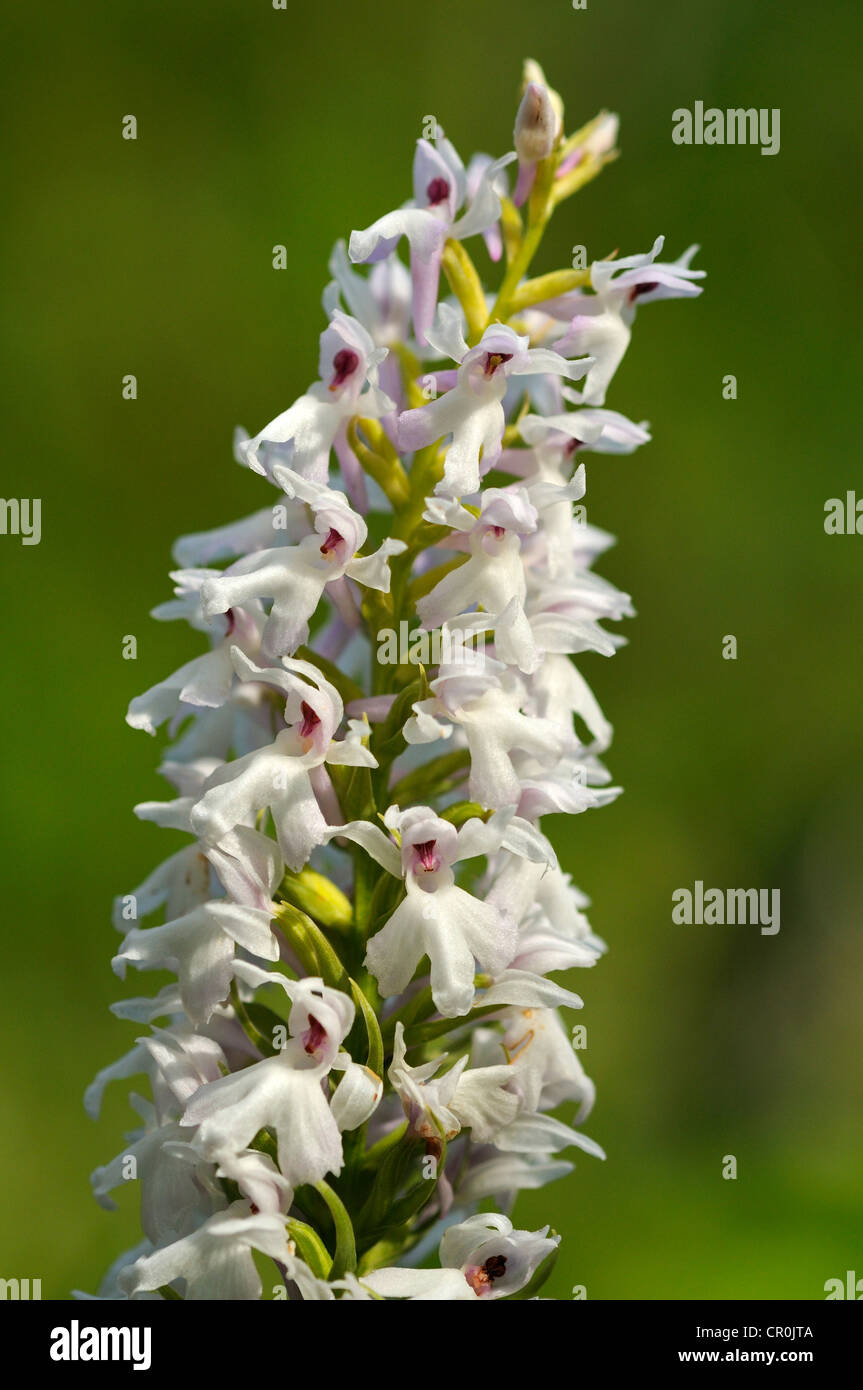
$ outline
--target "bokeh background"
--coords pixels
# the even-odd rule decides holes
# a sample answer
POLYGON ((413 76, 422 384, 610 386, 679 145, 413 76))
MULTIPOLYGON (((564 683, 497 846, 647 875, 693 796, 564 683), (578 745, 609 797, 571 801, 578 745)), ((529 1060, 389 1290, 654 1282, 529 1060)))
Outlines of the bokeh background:
POLYGON ((862 485, 852 346, 859 336, 857 137, 861 86, 849 66, 862 32, 859 7, 759 0, 593 0, 579 13, 565 0, 488 0, 271 6, 270 0, 121 0, 18 8, 6 16, 5 249, 4 496, 41 495, 44 533, 38 548, 2 536, 3 998, 0 1050, 1 1275, 40 1278, 47 1298, 94 1287, 111 1258, 137 1238, 134 1194, 109 1216, 91 1201, 87 1173, 117 1152, 135 1119, 117 1086, 97 1127, 84 1118, 80 1097, 93 1072, 127 1048, 137 1029, 113 1019, 111 897, 136 885, 172 841, 131 816, 133 802, 163 795, 155 744, 122 722, 128 699, 192 655, 187 632, 146 617, 166 594, 171 539, 261 506, 260 484, 231 461, 233 426, 259 427, 314 379, 330 244, 409 196, 412 148, 425 114, 435 114, 462 153, 508 149, 522 57, 536 56, 566 100, 570 130, 603 106, 621 113, 623 158, 559 214, 536 266, 565 265, 576 242, 594 255, 645 250, 660 231, 672 256, 697 239, 709 278, 700 301, 646 306, 608 404, 653 424, 655 441, 631 459, 587 458, 589 516, 620 536, 602 571, 633 594, 639 614, 617 659, 583 664, 618 733, 609 764, 627 794, 611 808, 552 826, 565 864, 594 899, 593 921, 612 949, 596 970, 578 977, 598 1105, 588 1128, 609 1150, 605 1165, 583 1157, 571 1179, 519 1201, 522 1224, 554 1223, 565 1243, 549 1293, 563 1299, 580 1283, 591 1298, 823 1298, 824 1281, 863 1268, 860 776, 863 762, 860 710, 863 538, 824 534, 824 500, 862 485), (694 883, 781 888, 782 931, 672 925, 671 892, 694 883), (699 99, 709 105, 781 108, 781 151, 673 145, 670 113, 699 99), (272 270, 271 247, 286 244, 291 269, 272 270), (121 400, 123 374, 138 376, 139 400, 121 400), (121 118, 137 116, 138 142, 121 140, 121 118), (122 660, 122 637, 138 635, 138 661, 122 660), (738 637, 738 660, 721 659, 724 635, 738 637), (738 376, 738 400, 721 398, 726 373, 738 376), (738 1158, 737 1181, 720 1176, 726 1154, 738 1158))

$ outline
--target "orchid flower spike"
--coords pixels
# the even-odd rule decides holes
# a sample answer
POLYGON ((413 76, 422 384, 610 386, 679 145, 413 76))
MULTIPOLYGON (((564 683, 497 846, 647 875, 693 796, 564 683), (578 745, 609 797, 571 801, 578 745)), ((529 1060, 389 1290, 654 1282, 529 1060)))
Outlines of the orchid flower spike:
MULTIPOLYGON (((174 545, 173 594, 152 616, 186 624, 194 635, 188 661, 130 701, 127 724, 165 740, 158 766, 171 791, 133 807, 139 821, 180 833, 131 892, 116 891, 113 971, 168 972, 150 991, 116 1001, 112 1014, 137 1026, 133 1046, 99 1071, 84 1097, 95 1119, 109 1084, 129 1084, 136 1126, 90 1180, 103 1208, 135 1177, 141 1197, 141 1238, 112 1264, 95 1297, 107 1300, 467 1301, 536 1298, 557 1259, 561 1237, 549 1227, 517 1230, 507 1214, 516 1194, 569 1178, 572 1152, 602 1161, 604 1149, 582 1129, 596 1097, 561 1011, 584 1007, 561 971, 580 970, 585 995, 606 951, 606 920, 573 880, 563 838, 555 850, 547 818, 602 809, 621 793, 605 763, 614 729, 588 684, 593 667, 625 646, 617 624, 635 615, 631 596, 599 573, 614 537, 584 510, 594 467, 625 467, 652 433, 606 401, 643 303, 701 293, 691 255, 663 264, 661 237, 648 254, 594 262, 589 277, 568 267, 537 275, 530 264, 550 216, 614 157, 619 120, 605 111, 566 137, 563 101, 531 59, 500 138, 512 130, 514 153, 461 159, 431 116, 414 150, 412 200, 337 244, 330 258, 316 380, 252 437, 237 427, 232 452, 264 495, 235 521, 183 535, 174 545), (482 236, 495 271, 486 285, 469 243, 482 236)), ((590 883, 590 857, 582 851, 577 880, 590 883)))

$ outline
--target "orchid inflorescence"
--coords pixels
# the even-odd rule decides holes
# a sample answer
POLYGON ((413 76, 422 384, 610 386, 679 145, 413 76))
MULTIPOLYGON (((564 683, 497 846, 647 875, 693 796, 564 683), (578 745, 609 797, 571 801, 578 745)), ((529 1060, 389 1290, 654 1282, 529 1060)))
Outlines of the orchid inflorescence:
POLYGON ((113 1265, 99 1296, 110 1299, 466 1299, 534 1296, 553 1264, 560 1236, 520 1230, 492 1208, 570 1172, 569 1148, 604 1157, 581 1129, 595 1097, 558 1010, 582 1004, 553 974, 594 964, 604 949, 584 914, 589 902, 561 867, 540 818, 605 805, 618 795, 601 760, 612 730, 572 658, 591 651, 611 656, 623 641, 600 624, 632 615, 631 599, 592 571, 613 538, 584 520, 585 471, 575 453, 628 454, 650 439, 647 429, 603 404, 642 302, 699 293, 689 251, 673 264, 660 263, 661 237, 648 253, 527 278, 531 262, 553 210, 616 157, 617 118, 605 112, 565 137, 562 104, 535 63, 526 64, 512 154, 463 162, 437 125, 415 147, 413 200, 334 248, 316 383, 252 438, 238 431, 235 457, 275 489, 276 501, 238 522, 177 541, 174 597, 153 611, 209 635, 210 649, 130 703, 129 724, 173 739, 160 769, 177 797, 136 807, 138 817, 184 832, 189 841, 115 906, 116 970, 170 970, 175 978, 156 995, 115 1004, 115 1015, 149 1028, 125 1057, 99 1074, 86 1097, 94 1115, 108 1081, 147 1073, 152 1098, 130 1097, 142 1125, 115 1160, 92 1175, 100 1203, 130 1175, 141 1181, 143 1242, 113 1265), (504 271, 496 298, 487 294, 464 242, 479 235, 504 271), (423 664, 413 643, 437 632, 437 660, 423 664), (550 1113, 574 1102, 569 1122, 550 1113), (408 652, 389 638, 408 632, 408 652), (411 269, 397 257, 406 239, 411 269))

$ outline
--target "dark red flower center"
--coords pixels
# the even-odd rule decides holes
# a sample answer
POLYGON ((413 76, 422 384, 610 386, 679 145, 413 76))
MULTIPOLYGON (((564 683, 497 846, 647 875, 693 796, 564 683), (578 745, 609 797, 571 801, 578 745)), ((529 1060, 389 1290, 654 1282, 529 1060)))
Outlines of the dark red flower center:
POLYGON ((300 736, 304 738, 311 737, 317 727, 320 723, 320 719, 312 708, 305 701, 301 701, 301 711, 302 717, 299 728, 300 736))
POLYGON ((629 294, 629 302, 632 303, 639 297, 648 294, 657 288, 659 282, 644 282, 634 285, 629 294))
POLYGON ((439 867, 439 861, 436 851, 436 840, 416 844, 414 848, 422 868, 427 871, 432 872, 439 867))
POLYGON ((327 1034, 325 1029, 313 1015, 309 1014, 309 1026, 303 1036, 304 1051, 309 1055, 315 1054, 326 1040, 327 1034))
POLYGON ((486 376, 491 377, 497 370, 501 366, 512 358, 513 354, 495 352, 486 353, 484 372, 486 376))
POLYGON ((329 388, 332 392, 343 385, 357 369, 359 362, 359 355, 351 349, 343 348, 336 353, 333 359, 333 376, 329 388))
POLYGON ((450 186, 447 180, 441 176, 437 176, 430 181, 426 190, 426 195, 430 206, 435 206, 446 201, 448 198, 450 190, 450 186))
POLYGON ((343 540, 343 536, 334 528, 330 527, 322 545, 320 547, 320 553, 326 556, 334 551, 343 540))

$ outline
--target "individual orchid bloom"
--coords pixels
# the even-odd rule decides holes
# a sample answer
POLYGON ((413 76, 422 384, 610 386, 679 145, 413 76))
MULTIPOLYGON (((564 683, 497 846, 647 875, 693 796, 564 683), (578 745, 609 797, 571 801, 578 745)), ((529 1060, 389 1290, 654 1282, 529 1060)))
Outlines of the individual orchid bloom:
POLYGON ((341 457, 347 449, 346 431, 349 421, 357 416, 377 419, 393 410, 395 405, 378 386, 378 367, 388 354, 386 348, 376 347, 369 333, 356 319, 335 308, 328 328, 320 335, 319 378, 293 405, 276 417, 242 447, 243 460, 255 471, 264 472, 258 456, 263 445, 292 443, 291 469, 305 479, 324 485, 327 480, 330 452, 335 446, 341 457))
POLYGON ((523 559, 526 571, 526 586, 535 589, 537 572, 551 581, 569 578, 571 549, 572 505, 584 496, 586 489, 585 469, 582 464, 567 482, 563 479, 545 480, 539 477, 530 480, 525 491, 537 514, 539 524, 533 538, 523 546, 523 559))
POLYGON ((496 186, 499 172, 516 157, 512 152, 489 164, 483 172, 469 206, 459 218, 458 213, 465 200, 467 183, 464 167, 453 146, 441 134, 435 144, 424 138, 417 142, 413 166, 413 201, 400 209, 385 215, 365 230, 352 232, 349 245, 350 260, 356 263, 379 261, 389 256, 403 235, 408 238, 413 288, 413 320, 417 342, 423 347, 434 317, 444 245, 448 239, 460 241, 485 232, 498 222, 502 210, 496 186))
POLYGON ((459 1017, 470 1010, 474 994, 475 961, 492 974, 504 968, 515 950, 515 926, 505 912, 481 902, 456 884, 452 865, 465 859, 492 853, 514 835, 523 837, 514 841, 531 853, 544 854, 544 846, 530 835, 530 828, 512 824, 511 812, 485 823, 471 818, 458 830, 425 807, 413 807, 404 812, 391 806, 383 821, 398 839, 398 845, 373 823, 360 821, 329 829, 329 836, 337 835, 359 844, 393 876, 404 878, 406 895, 384 926, 369 940, 365 962, 384 996, 396 995, 407 986, 423 956, 429 956, 432 998, 443 1017, 459 1017))
POLYGON ((463 1129, 470 1129, 473 1142, 485 1143, 514 1118, 520 1107, 520 1099, 508 1090, 511 1074, 507 1065, 468 1068, 468 1056, 461 1057, 444 1075, 437 1075, 447 1057, 438 1057, 414 1067, 407 1064, 403 1025, 399 1021, 396 1026, 392 1063, 388 1075, 394 1089, 401 1099, 411 1134, 433 1142, 441 1138, 452 1139, 463 1129))
MULTIPOLYGON (((170 676, 131 701, 127 715, 129 725, 154 735, 159 725, 194 707, 220 707, 227 699, 235 679, 229 650, 236 645, 252 656, 259 654, 264 617, 260 604, 252 599, 245 607, 227 608, 212 633, 213 649, 183 666, 170 676)), ((164 619, 183 618, 199 630, 206 631, 208 622, 202 611, 201 594, 203 586, 219 574, 217 570, 198 569, 173 572, 177 598, 155 608, 151 616, 164 619)))
POLYGON ((343 300, 352 315, 369 333, 378 348, 402 343, 408 337, 411 311, 411 284, 409 272, 394 254, 372 265, 369 275, 364 278, 354 271, 348 258, 345 242, 341 240, 336 243, 329 262, 329 269, 333 279, 324 292, 324 310, 330 317, 339 309, 339 299, 343 300))
POLYGON ((211 865, 198 845, 189 845, 178 851, 160 864, 132 893, 114 898, 113 923, 119 931, 125 931, 127 921, 147 917, 164 906, 167 921, 177 917, 207 901, 211 891, 211 865))
MULTIPOLYGON (((529 414, 522 417, 518 423, 519 432, 527 444, 537 447, 532 459, 538 471, 550 468, 554 470, 546 480, 561 481, 558 470, 565 459, 570 461, 576 451, 627 455, 651 439, 645 422, 636 424, 620 413, 609 409, 585 408, 545 417, 529 414)), ((562 394, 567 401, 578 395, 564 388, 562 394)))
MULTIPOLYGON (((555 866, 541 866, 510 854, 500 856, 503 861, 486 896, 487 900, 506 907, 519 925, 519 944, 508 974, 523 972, 534 981, 548 972, 595 965, 605 946, 592 932, 589 921, 581 909, 586 904, 583 896, 573 889, 568 876, 555 866)), ((552 995, 540 990, 529 991, 508 989, 507 994, 499 987, 501 976, 483 997, 483 1004, 498 1002, 523 1003, 525 1007, 550 1007, 552 995)))
POLYGON ((445 455, 443 477, 434 491, 452 498, 476 493, 480 485, 480 457, 485 470, 493 466, 501 453, 505 421, 503 400, 510 377, 550 373, 562 377, 579 378, 589 370, 591 359, 568 361, 554 349, 530 348, 528 336, 520 336, 511 326, 496 323, 488 326, 476 347, 469 348, 463 336, 459 315, 443 304, 435 330, 428 335, 431 345, 460 364, 455 385, 428 404, 403 412, 399 418, 399 443, 403 449, 415 451, 447 436, 452 436, 445 455))
POLYGON ((458 539, 465 538, 471 554, 464 564, 448 572, 428 594, 417 601, 417 612, 424 628, 433 629, 478 605, 489 617, 496 633, 502 616, 510 604, 508 630, 512 650, 520 670, 535 670, 540 661, 523 610, 527 587, 521 553, 521 538, 536 531, 538 516, 527 492, 523 487, 506 490, 490 488, 483 492, 480 514, 478 518, 457 503, 431 498, 424 515, 427 521, 451 526, 458 539))
POLYGON ((389 557, 406 549, 403 541, 388 539, 371 556, 358 555, 369 534, 365 521, 351 508, 344 494, 305 480, 294 471, 276 466, 274 475, 288 494, 309 506, 314 520, 314 532, 296 545, 260 551, 233 564, 220 577, 207 579, 202 588, 203 611, 209 619, 264 596, 274 600, 263 631, 262 650, 271 657, 290 655, 308 638, 309 620, 327 587, 347 578, 386 593, 390 587, 389 557))
POLYGON ((115 973, 124 979, 127 965, 142 970, 173 968, 178 973, 183 1007, 193 1023, 205 1022, 229 993, 236 945, 240 945, 260 958, 274 960, 278 958, 278 945, 270 929, 271 911, 220 901, 211 901, 195 908, 183 916, 165 924, 144 929, 136 927, 129 931, 112 963, 115 973))
POLYGON ((473 662, 463 654, 439 668, 439 674, 431 683, 432 697, 414 704, 414 714, 405 726, 404 735, 409 744, 430 742, 447 735, 447 725, 440 722, 443 718, 458 727, 466 739, 471 759, 469 785, 470 798, 486 808, 499 809, 519 803, 523 789, 513 759, 520 750, 551 766, 563 753, 565 739, 560 727, 549 721, 526 715, 520 710, 527 693, 521 681, 509 679, 501 663, 478 651, 473 662))
POLYGON ((274 1133, 278 1146, 280 1172, 293 1187, 321 1181, 329 1171, 338 1174, 343 1164, 341 1132, 321 1085, 337 1060, 339 1045, 350 1029, 354 1016, 354 1004, 348 997, 314 980, 300 981, 288 1024, 292 1035, 279 1053, 200 1088, 189 1100, 181 1124, 197 1127, 192 1143, 205 1157, 246 1149, 259 1130, 266 1127, 274 1133))
POLYGON ((566 656, 546 651, 541 666, 530 680, 530 694, 527 709, 568 731, 572 729, 574 716, 582 721, 592 737, 591 751, 599 754, 610 746, 613 734, 612 726, 606 718, 589 686, 572 661, 566 656))
POLYGON ((589 1114, 594 1098, 593 1084, 585 1075, 572 1048, 568 1064, 564 1056, 550 1056, 547 1040, 543 1039, 542 1032, 546 1020, 553 1020, 560 1028, 559 1048, 562 1055, 569 1044, 556 1009, 536 1009, 506 1010, 502 1021, 516 1024, 514 1041, 511 1028, 506 1030, 502 1044, 499 1034, 485 1027, 474 1030, 471 1057, 479 1070, 498 1064, 503 1053, 510 1068, 510 1091, 519 1097, 520 1105, 515 1117, 495 1132, 490 1144, 499 1152, 548 1157, 572 1146, 601 1160, 605 1160, 605 1152, 596 1141, 562 1120, 544 1112, 568 1099, 578 1099, 581 1105, 574 1122, 578 1125, 589 1114), (540 1038, 540 1050, 529 1061, 529 1051, 538 1033, 540 1038), (546 1088, 540 1083, 552 1072, 557 1079, 556 1084, 546 1088), (558 1101, 550 1101, 550 1095, 558 1095, 558 1101), (506 1040, 513 1041, 511 1049, 506 1040))
POLYGON ((311 663, 286 656, 279 667, 259 668, 237 651, 233 654, 237 671, 243 681, 258 681, 271 685, 286 697, 285 727, 270 747, 255 751, 217 768, 206 782, 190 813, 190 826, 208 850, 216 846, 229 852, 238 828, 252 826, 260 810, 271 810, 280 849, 287 865, 296 872, 303 867, 315 845, 325 842, 327 824, 315 795, 313 776, 325 763, 371 767, 378 764, 361 740, 367 727, 352 720, 347 737, 342 742, 334 738, 343 716, 343 704, 336 690, 311 663))
MULTIPOLYGON (((469 201, 473 201, 479 192, 494 161, 491 155, 477 152, 471 159, 466 170, 466 188, 469 201)), ((499 262, 503 254, 503 240, 499 221, 495 221, 483 231, 482 236, 489 256, 493 262, 499 262)), ((500 168, 493 181, 495 192, 501 197, 505 197, 508 189, 506 176, 500 168)))
MULTIPOLYGON (((607 631, 598 624, 603 619, 619 620, 633 615, 631 599, 612 585, 587 571, 576 571, 570 583, 557 585, 550 581, 534 583, 534 592, 529 594, 526 610, 535 644, 543 652, 577 654, 589 651, 611 657, 626 640, 618 634, 607 631)), ((556 550, 550 558, 556 571, 560 561, 560 552, 556 550)))
POLYGON ((676 262, 665 264, 655 262, 664 244, 664 237, 659 236, 650 252, 614 260, 595 262, 591 268, 592 297, 576 290, 557 301, 552 308, 557 316, 572 316, 567 332, 555 342, 557 350, 563 354, 589 353, 596 359, 586 376, 582 400, 589 406, 603 406, 608 387, 629 345, 632 325, 639 304, 661 299, 697 296, 702 288, 691 282, 704 276, 705 272, 690 269, 690 261, 699 248, 693 244, 676 262))
POLYGON ((234 755, 241 755, 270 742, 274 734, 274 709, 267 693, 260 685, 242 685, 235 680, 224 702, 218 706, 207 706, 178 703, 176 711, 167 724, 167 731, 172 741, 166 750, 167 761, 177 765, 193 764, 207 760, 214 764, 234 755))
POLYGON ((207 845, 206 855, 227 895, 233 902, 252 908, 269 910, 274 894, 284 875, 284 861, 278 842, 248 825, 238 825, 215 845, 207 845))
MULTIPOLYGON (((280 502, 227 525, 179 537, 173 548, 174 559, 184 568, 207 567, 216 562, 235 559, 244 555, 281 544, 296 544, 308 533, 307 521, 299 510, 289 510, 280 502)), ((248 438, 242 431, 238 453, 241 461, 246 462, 242 451, 248 438)))
POLYGON ((505 1297, 525 1288, 540 1265, 556 1252, 561 1237, 548 1235, 549 1227, 533 1232, 516 1230, 507 1217, 493 1213, 480 1213, 459 1224, 448 1227, 440 1241, 440 1270, 384 1268, 363 1276, 362 1282, 380 1297, 419 1301, 442 1300, 468 1300, 505 1297))
POLYGON ((170 1029, 157 1029, 148 1037, 138 1040, 126 1054, 100 1071, 85 1092, 84 1102, 86 1111, 93 1119, 98 1119, 105 1090, 110 1082, 146 1073, 149 1077, 154 1098, 156 1123, 162 1124, 178 1118, 186 1099, 203 1084, 220 1076, 227 1062, 222 1049, 214 1040, 190 1029, 186 1023, 170 1029))
POLYGON ((557 1157, 553 1153, 519 1152, 498 1153, 489 1145, 477 1149, 470 1155, 465 1173, 460 1176, 456 1190, 456 1199, 460 1204, 469 1205, 492 1198, 502 1205, 510 1206, 519 1192, 539 1189, 572 1173, 574 1166, 571 1162, 557 1157))
POLYGON ((339 1062, 341 1042, 349 1030, 355 1014, 355 1006, 347 994, 324 986, 320 977, 308 977, 295 982, 281 974, 269 972, 250 962, 238 962, 236 974, 252 990, 270 984, 281 987, 290 1000, 288 1025, 291 1041, 285 1044, 306 1065, 310 1062, 332 1068, 339 1062))
MULTIPOLYGON (((141 1227, 153 1244, 166 1244, 190 1233, 211 1215, 215 1194, 212 1184, 201 1180, 200 1170, 207 1167, 197 1154, 194 1166, 176 1148, 177 1143, 187 1137, 175 1121, 167 1124, 146 1129, 139 1138, 125 1144, 123 1150, 107 1165, 95 1169, 91 1176, 91 1184, 95 1198, 104 1209, 113 1211, 116 1207, 109 1194, 126 1181, 132 1159, 136 1177, 141 1185, 141 1227)), ((220 1205, 228 1205, 223 1197, 220 1205)))
POLYGON ((586 1075, 570 1040, 556 1011, 545 1009, 507 1010, 502 1045, 513 1072, 512 1086, 520 1096, 525 1110, 530 1114, 557 1107, 570 1099, 579 1103, 575 1122, 581 1122, 590 1114, 595 1096, 595 1087, 586 1075))
MULTIPOLYGON (((351 314, 368 332, 377 348, 389 349, 378 367, 381 390, 396 404, 402 401, 404 393, 399 358, 390 348, 402 344, 409 338, 412 307, 412 289, 410 273, 394 253, 372 265, 367 278, 352 270, 344 240, 336 243, 329 262, 329 269, 333 279, 325 289, 323 297, 324 311, 330 318, 343 301, 351 314)), ((394 418, 386 414, 382 418, 386 428, 395 438, 394 418)), ((347 457, 340 448, 340 458, 347 457)))
POLYGON ((530 759, 516 755, 517 769, 521 792, 518 805, 518 815, 533 823, 543 815, 556 813, 579 814, 589 809, 608 805, 620 795, 622 788, 606 786, 611 777, 597 758, 585 750, 562 753, 553 767, 536 766, 530 759))
MULTIPOLYGON (((251 1203, 253 1211, 272 1214, 287 1213, 293 1202, 293 1190, 270 1156, 253 1149, 236 1151, 229 1150, 214 1159, 216 1177, 235 1183, 242 1195, 251 1203)), ((200 1156, 193 1145, 187 1143, 183 1146, 188 1162, 200 1161, 200 1156)), ((189 1131, 181 1129, 181 1133, 186 1136, 189 1131)))
POLYGON ((196 758, 186 762, 169 760, 160 764, 159 773, 169 781, 180 794, 175 799, 165 802, 156 801, 139 803, 132 809, 139 819, 151 822, 163 828, 176 829, 191 834, 191 811, 199 794, 207 779, 224 761, 219 758, 196 758))
POLYGON ((383 1088, 381 1078, 367 1066, 354 1062, 348 1053, 338 1049, 345 1030, 345 1020, 352 1017, 346 1008, 350 1001, 340 992, 324 991, 322 980, 314 978, 294 983, 281 974, 273 974, 249 962, 237 962, 235 976, 253 990, 268 984, 279 985, 291 999, 290 1028, 293 1035, 301 1037, 304 1054, 341 1072, 342 1076, 331 1097, 331 1112, 341 1132, 350 1131, 365 1123, 372 1115, 380 1102, 383 1088))
MULTIPOLYGON (((127 922, 142 919, 164 906, 166 920, 177 919, 218 893, 218 881, 232 901, 245 906, 267 908, 283 875, 284 867, 278 845, 269 837, 247 826, 240 826, 219 845, 203 850, 199 844, 190 845, 165 860, 134 892, 115 898, 113 920, 118 931, 125 931, 127 922)), ((210 772, 223 763, 204 763, 189 795, 171 803, 145 803, 135 809, 142 819, 149 819, 191 832, 191 812, 210 772)))
POLYGON ((132 1299, 147 1290, 154 1290, 184 1280, 186 1301, 217 1300, 258 1300, 262 1292, 261 1280, 251 1251, 258 1250, 282 1264, 292 1261, 284 1221, 272 1213, 252 1213, 250 1202, 243 1200, 214 1215, 194 1232, 135 1261, 119 1277, 120 1285, 132 1299))

